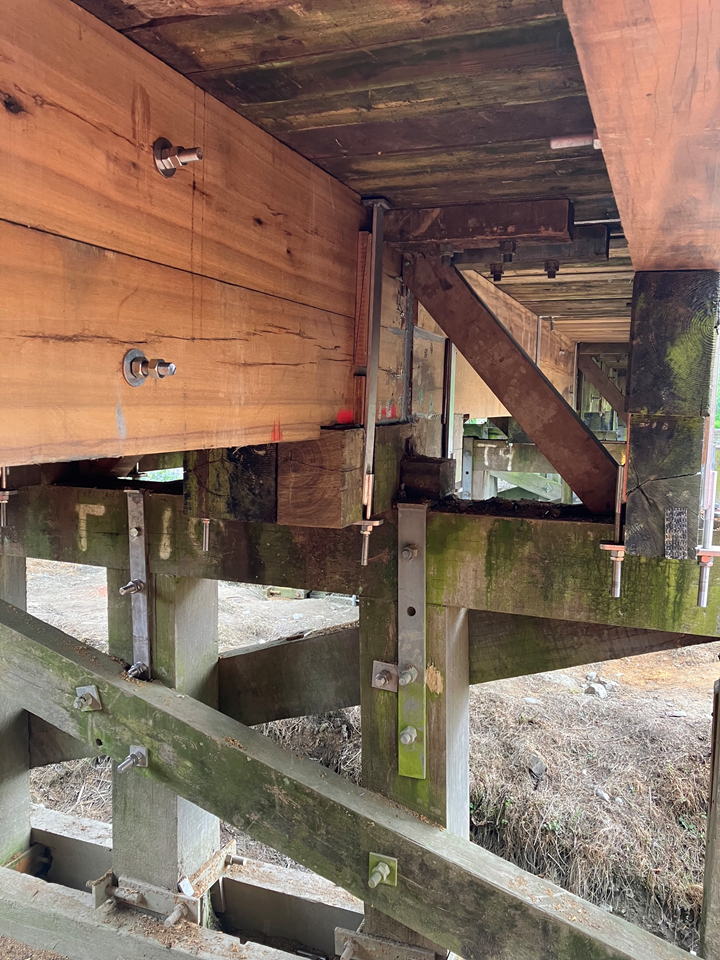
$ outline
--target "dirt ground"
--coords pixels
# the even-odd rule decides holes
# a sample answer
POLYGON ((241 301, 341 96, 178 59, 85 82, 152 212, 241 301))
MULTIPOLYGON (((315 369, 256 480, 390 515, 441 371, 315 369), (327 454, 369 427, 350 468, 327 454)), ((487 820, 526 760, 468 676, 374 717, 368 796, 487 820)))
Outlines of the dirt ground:
MULTIPOLYGON (((720 676, 719 643, 486 684, 471 690, 471 828, 475 842, 688 949, 697 949, 708 791, 713 681, 720 676), (606 682, 605 699, 585 692, 588 682, 606 682)), ((220 588, 220 637, 222 650, 356 621, 358 609, 345 599, 270 599, 256 586, 221 583, 220 588)), ((34 561, 29 564, 29 611, 103 649, 107 642, 104 571, 34 561)), ((359 779, 361 750, 359 708, 327 716, 267 724, 262 730, 297 754, 305 755, 352 779, 359 779)), ((111 819, 109 762, 80 760, 33 772, 33 801, 98 819, 111 819)), ((236 836, 241 853, 289 866, 293 862, 224 825, 224 839, 236 836)), ((17 954, 0 952, 0 957, 46 960, 50 957, 20 948, 17 954)))

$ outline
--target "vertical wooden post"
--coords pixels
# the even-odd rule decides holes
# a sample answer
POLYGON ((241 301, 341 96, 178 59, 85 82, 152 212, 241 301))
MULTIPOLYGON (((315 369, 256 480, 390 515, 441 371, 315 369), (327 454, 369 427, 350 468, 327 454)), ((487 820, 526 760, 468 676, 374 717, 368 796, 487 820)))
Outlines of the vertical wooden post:
MULTIPOLYGON (((363 763, 363 782, 367 787, 392 799, 464 838, 469 838, 469 672, 467 610, 427 606, 427 778, 422 781, 398 775, 398 731, 396 694, 372 688, 373 661, 397 663, 397 605, 393 603, 360 599, 360 640, 363 763)), ((410 929, 386 916, 366 903, 364 932, 443 952, 410 929)))
MULTIPOLYGON (((29 746, 28 741, 28 715, 0 693, 0 864, 4 864, 30 846, 29 746)), ((24 558, 1 556, 0 561, 0 598, 22 609, 26 609, 26 567, 24 558)))
MULTIPOLYGON (((194 873, 220 848, 219 820, 164 787, 132 771, 122 774, 115 772, 113 778, 113 870, 120 879, 136 880, 175 892, 179 880, 194 873)), ((217 705, 217 581, 158 576, 154 580, 154 603, 153 660, 155 676, 165 684, 212 706, 217 705)), ((108 596, 110 653, 131 662, 130 604, 117 594, 119 585, 128 579, 126 572, 108 571, 108 596)))
POLYGON ((694 558, 697 544, 703 446, 704 418, 714 416, 716 331, 720 274, 710 270, 636 273, 634 284, 631 338, 625 410, 631 415, 629 445, 625 545, 628 554, 675 559, 694 558))
POLYGON ((707 821, 703 904, 700 931, 700 955, 707 960, 720 960, 720 766, 718 755, 720 748, 720 679, 714 685, 710 792, 707 821))

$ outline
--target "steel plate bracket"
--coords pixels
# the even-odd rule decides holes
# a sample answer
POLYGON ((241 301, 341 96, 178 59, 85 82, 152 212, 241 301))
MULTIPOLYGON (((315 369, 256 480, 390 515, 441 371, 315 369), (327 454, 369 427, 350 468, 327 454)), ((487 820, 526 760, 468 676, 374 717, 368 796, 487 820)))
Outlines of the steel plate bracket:
POLYGON ((427 504, 398 504, 398 664, 399 678, 398 701, 398 771, 401 776, 424 780, 427 775, 426 637, 426 538, 427 504))

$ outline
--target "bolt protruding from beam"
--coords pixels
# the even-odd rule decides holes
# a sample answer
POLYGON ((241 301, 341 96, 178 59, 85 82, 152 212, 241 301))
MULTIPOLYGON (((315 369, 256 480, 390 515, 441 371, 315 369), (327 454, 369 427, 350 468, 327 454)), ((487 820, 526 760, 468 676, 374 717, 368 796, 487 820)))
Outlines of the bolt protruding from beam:
POLYGON ((376 864, 369 878, 368 883, 370 888, 374 889, 386 880, 390 873, 390 868, 388 864, 381 861, 376 864))
POLYGON ((85 693, 80 696, 76 697, 73 702, 73 708, 80 710, 87 707, 92 706, 92 698, 89 694, 85 693))
POLYGON ((554 279, 557 275, 560 269, 560 264, 558 260, 553 259, 549 259, 545 261, 544 268, 549 279, 554 279))
POLYGON ((402 559, 408 561, 417 558, 418 554, 418 547, 413 544, 408 544, 402 549, 401 554, 402 559))
POLYGON ((119 594, 122 596, 138 593, 143 591, 145 586, 142 580, 135 579, 130 581, 119 589, 119 594))
POLYGON ((190 911, 186 903, 181 900, 175 907, 171 913, 167 917, 164 922, 164 927, 169 928, 174 927, 182 919, 188 916, 190 911))
POLYGON ((498 282, 502 280, 503 275, 504 267, 502 262, 498 262, 490 264, 490 270, 492 278, 494 282, 498 282))
POLYGON ((349 938, 345 942, 344 948, 340 956, 340 960, 352 960, 354 954, 355 946, 356 946, 355 941, 349 938))
POLYGON ((375 684, 382 687, 386 686, 390 683, 391 677, 390 671, 383 670, 375 675, 375 684))
POLYGON ((125 760, 118 764, 117 769, 117 773, 123 773, 135 767, 146 768, 148 765, 148 757, 147 750, 143 747, 135 745, 131 745, 128 756, 125 760))
POLYGON ((418 671, 414 666, 410 665, 407 668, 400 672, 398 680, 399 685, 404 687, 415 681, 418 676, 418 671))
POLYGON ((132 679, 140 679, 144 677, 148 674, 148 667, 145 663, 138 661, 128 668, 127 672, 127 676, 132 679))
POLYGON ((418 734, 416 728, 409 726, 404 728, 400 735, 400 742, 405 746, 409 746, 417 740, 418 734))

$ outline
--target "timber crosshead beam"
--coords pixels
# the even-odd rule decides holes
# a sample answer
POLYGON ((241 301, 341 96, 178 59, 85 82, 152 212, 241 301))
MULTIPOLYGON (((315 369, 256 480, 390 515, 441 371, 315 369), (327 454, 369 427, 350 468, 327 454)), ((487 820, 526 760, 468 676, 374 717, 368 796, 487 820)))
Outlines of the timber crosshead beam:
POLYGON ((688 954, 481 849, 409 814, 405 810, 309 761, 294 758, 260 734, 161 684, 128 681, 117 661, 4 602, 0 604, 0 663, 4 695, 79 739, 95 744, 119 761, 133 742, 148 748, 149 767, 132 775, 147 776, 295 859, 427 937, 470 960, 555 960, 588 957, 618 960, 679 960, 688 954), (398 859, 398 885, 368 888, 368 854, 378 853, 398 859), (88 713, 73 708, 76 685, 96 684, 104 709, 88 713))
POLYGON ((511 201, 430 208, 392 209, 385 214, 385 242, 399 245, 406 249, 450 244, 454 247, 463 248, 490 244, 505 240, 556 241, 570 242, 573 218, 572 204, 566 199, 546 199, 530 201, 511 201))
POLYGON ((611 513, 614 507, 617 467, 600 443, 493 313, 488 309, 454 267, 442 263, 438 257, 406 254, 403 276, 409 288, 476 371, 585 505, 595 513, 611 513))
MULTIPOLYGON (((630 556, 624 561, 622 598, 618 601, 609 597, 610 562, 598 545, 614 536, 610 523, 541 519, 522 519, 476 514, 468 503, 466 512, 428 511, 427 598, 429 604, 713 637, 717 636, 720 607, 720 564, 712 567, 708 610, 697 608, 697 563, 630 556)), ((385 513, 385 523, 374 532, 369 566, 359 567, 356 529, 326 530, 258 523, 218 522, 213 525, 209 551, 202 552, 202 521, 183 514, 181 495, 153 493, 146 496, 149 573, 296 587, 365 596, 395 602, 397 595, 396 563, 397 535, 393 512, 385 513)), ((14 497, 0 544, 0 554, 94 565, 123 571, 127 564, 127 500, 123 491, 39 486, 21 489, 14 497)))

